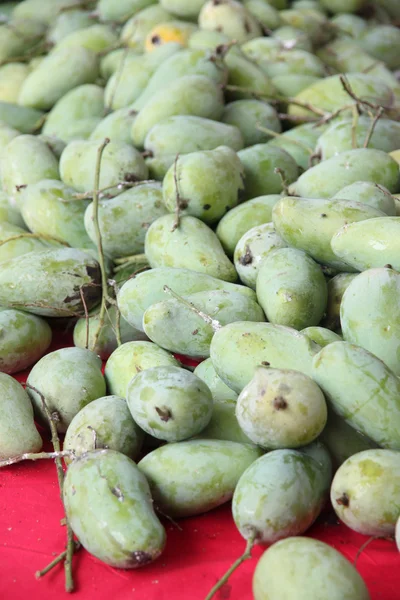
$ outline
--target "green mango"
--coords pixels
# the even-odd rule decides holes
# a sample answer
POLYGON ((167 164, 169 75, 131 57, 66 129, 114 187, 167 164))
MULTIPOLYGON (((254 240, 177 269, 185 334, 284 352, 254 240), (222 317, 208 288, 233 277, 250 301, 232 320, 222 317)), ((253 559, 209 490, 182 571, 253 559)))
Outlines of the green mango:
POLYGON ((18 3, 17 0, 13 0, 7 1, 8 0, 1 2, 0 11, 0 15, 2 18, 2 20, 6 21, 10 19, 15 8, 18 3))
POLYGON ((278 10, 283 10, 287 8, 288 6, 288 0, 267 0, 269 4, 278 10))
POLYGON ((280 42, 280 46, 289 49, 295 48, 296 49, 300 49, 309 52, 313 52, 313 45, 310 38, 305 31, 289 25, 283 25, 274 31, 273 34, 274 38, 280 42))
POLYGON ((340 189, 357 181, 368 181, 385 186, 392 194, 400 190, 400 184, 399 165, 392 157, 380 150, 363 148, 345 151, 328 159, 313 167, 301 175, 297 181, 289 188, 289 193, 299 196, 311 198, 332 198, 340 189))
POLYGON ((251 99, 256 95, 260 95, 263 97, 275 98, 276 91, 270 79, 263 69, 245 55, 238 51, 232 52, 229 51, 224 57, 224 62, 228 69, 228 79, 227 96, 229 100, 247 99, 251 99))
POLYGON ((345 262, 354 269, 359 270, 365 270, 390 265, 396 270, 400 270, 399 236, 400 226, 400 217, 380 217, 357 223, 351 223, 342 227, 333 237, 331 241, 331 247, 336 256, 345 262))
POLYGON ((305 33, 308 37, 313 45, 317 47, 326 43, 333 36, 334 32, 330 26, 330 23, 325 14, 319 10, 304 8, 297 9, 292 8, 290 9, 281 11, 280 14, 282 20, 285 25, 293 27, 305 33))
POLYGON ((218 31, 226 35, 232 40, 242 43, 251 39, 262 35, 262 29, 257 19, 242 3, 235 0, 221 0, 216 3, 212 0, 208 0, 203 5, 199 14, 198 21, 200 29, 218 31))
MULTIPOLYGON (((219 417, 215 414, 217 410, 215 406, 224 404, 231 406, 232 403, 236 403, 238 394, 228 387, 217 374, 213 365, 211 358, 207 358, 200 363, 194 370, 194 374, 205 382, 211 391, 214 402, 214 410, 212 419, 207 429, 208 431, 212 426, 215 419, 219 422, 219 417)), ((225 414, 225 409, 220 408, 220 412, 225 414)), ((211 435, 207 436, 213 439, 221 439, 219 438, 215 438, 211 435)), ((236 421, 236 417, 233 410, 234 421, 236 421)), ((227 409, 226 410, 230 415, 232 411, 227 409)), ((230 440, 233 441, 243 441, 243 439, 239 440, 230 440)), ((231 417, 227 417, 227 419, 231 420, 231 417)), ((241 431, 238 425, 237 423, 237 428, 241 431)), ((202 433, 202 438, 204 435, 204 430, 202 433)), ((221 416, 221 420, 225 417, 221 416)))
POLYGON ((281 125, 276 110, 267 103, 254 99, 242 99, 226 104, 221 119, 223 122, 236 127, 240 130, 243 138, 245 147, 264 143, 271 139, 271 135, 258 129, 258 125, 278 133, 281 133, 281 125))
MULTIPOLYGON (((324 131, 318 140, 316 151, 320 154, 323 161, 343 152, 354 148, 352 136, 354 132, 355 147, 362 148, 369 135, 371 127, 371 118, 361 115, 355 123, 355 128, 353 128, 353 118, 347 118, 337 122, 333 122, 328 129, 324 131)), ((388 153, 394 150, 398 147, 400 140, 400 123, 389 119, 379 119, 376 124, 373 132, 368 144, 368 148, 376 149, 388 153)))
POLYGON ((318 325, 324 314, 327 302, 327 285, 320 265, 304 252, 293 248, 281 248, 269 253, 267 257, 263 260, 258 272, 256 284, 256 291, 258 300, 264 311, 269 322, 275 324, 291 327, 299 330, 312 325, 318 325))
POLYGON ((353 14, 347 14, 342 12, 332 17, 330 23, 335 27, 338 37, 345 37, 349 36, 351 38, 358 38, 361 33, 366 29, 367 25, 367 21, 361 17, 353 14))
POLYGON ((11 374, 26 369, 37 361, 47 351, 52 339, 52 332, 50 327, 46 321, 36 316, 17 310, 8 310, 6 309, 0 312, 0 371, 11 374))
POLYGON ((266 0, 244 0, 244 6, 257 20, 263 29, 273 30, 279 28, 283 23, 279 11, 266 0))
MULTIPOLYGON (((139 455, 145 435, 132 418, 125 398, 110 395, 99 398, 84 406, 72 420, 67 429, 62 449, 73 451, 77 457, 97 449, 110 449, 121 453, 135 460, 139 455)), ((65 462, 70 463, 72 459, 67 457, 65 462)))
POLYGON ((18 103, 22 106, 45 110, 50 109, 69 91, 83 84, 92 83, 98 78, 98 58, 92 50, 79 46, 73 46, 52 50, 29 75, 25 80, 19 94, 18 103), (50 78, 49 73, 53 74, 50 78))
MULTIPOLYGON (((196 29, 191 35, 188 41, 188 47, 193 49, 197 49, 208 50, 217 52, 218 46, 224 46, 230 43, 230 40, 228 36, 218 31, 200 29, 196 29)), ((233 45, 230 51, 241 51, 233 45)))
POLYGON ((268 62, 272 62, 278 54, 282 48, 282 44, 281 41, 272 36, 270 37, 257 37, 242 44, 240 49, 248 58, 256 63, 261 65, 268 62))
POLYGON ((169 442, 178 442, 189 438, 200 433, 210 421, 213 408, 213 401, 211 393, 207 385, 191 372, 177 366, 160 366, 147 369, 136 375, 127 386, 126 399, 129 410, 134 420, 145 432, 154 437, 169 442))
POLYGON ((22 63, 10 63, 0 67, 0 101, 3 102, 16 103, 18 98, 19 92, 23 82, 29 74, 30 70, 28 66, 22 63))
POLYGON ((261 455, 262 451, 248 444, 244 444, 223 440, 198 439, 175 443, 170 443, 151 452, 140 461, 138 466, 149 482, 155 504, 160 510, 172 517, 186 517, 204 513, 230 500, 232 496, 237 483, 243 472, 261 455))
POLYGON ((273 84, 280 94, 288 98, 292 98, 311 85, 322 78, 311 75, 295 74, 289 74, 287 75, 280 75, 270 78, 273 84))
MULTIPOLYGON (((318 326, 310 326, 300 331, 302 334, 307 336, 312 342, 314 342, 322 347, 328 346, 327 345, 336 341, 342 341, 342 337, 330 330, 324 327, 318 326)), ((328 288, 328 298, 329 296, 329 287, 328 288)), ((329 281, 327 285, 329 286, 329 281)))
POLYGON ((283 133, 278 137, 274 138, 268 141, 269 146, 275 146, 281 148, 291 155, 301 169, 306 170, 310 167, 311 158, 313 154, 318 139, 324 129, 324 126, 315 127, 314 123, 306 123, 297 126, 283 133))
POLYGON ((168 285, 174 292, 182 296, 190 295, 200 292, 214 290, 222 290, 241 294, 250 300, 256 300, 255 292, 248 288, 219 279, 206 274, 183 268, 158 267, 139 274, 125 283, 118 293, 118 305, 122 315, 132 326, 143 331, 143 317, 146 310, 153 305, 168 299, 163 286, 168 285))
POLYGON ((210 354, 213 365, 219 377, 231 388, 239 394, 242 390, 252 379, 255 367, 261 364, 280 369, 292 369, 310 376, 312 371, 312 362, 320 347, 311 341, 308 337, 293 329, 269 323, 253 323, 244 321, 228 324, 217 331, 213 336, 210 349, 210 354))
POLYGON ((5 102, 0 102, 0 122, 18 131, 18 132, 27 134, 36 132, 41 127, 43 116, 43 112, 31 108, 20 106, 19 105, 5 102))
POLYGON ((333 480, 331 490, 331 503, 338 517, 351 529, 368 536, 387 537, 394 535, 396 523, 399 515, 400 453, 392 450, 376 449, 370 449, 358 453, 347 459, 339 468, 333 480))
POLYGON ((259 322, 266 321, 261 308, 255 301, 238 293, 225 290, 212 290, 210 291, 202 291, 185 296, 185 300, 198 310, 212 318, 214 324, 206 323, 202 317, 194 313, 184 304, 174 298, 151 305, 143 315, 143 327, 146 334, 153 342, 166 349, 183 355, 198 358, 209 356, 211 340, 215 332, 214 322, 220 326, 231 322, 244 320, 259 322), (180 323, 179 334, 176 329, 176 323, 180 323))
POLYGON ((67 48, 82 47, 97 53, 102 52, 106 52, 111 49, 118 43, 118 37, 111 27, 109 25, 101 24, 96 24, 71 32, 56 44, 56 50, 67 48))
POLYGON ((236 270, 242 282, 247 286, 255 290, 258 272, 264 259, 272 252, 277 249, 286 247, 284 240, 278 235, 272 222, 268 222, 261 225, 258 225, 248 230, 238 241, 234 251, 234 262, 236 270))
POLYGON ((99 66, 100 76, 106 82, 117 70, 122 68, 124 61, 138 55, 137 51, 133 49, 125 48, 119 48, 109 52, 100 58, 99 66))
POLYGON ((225 440, 233 442, 237 442, 247 444, 252 444, 252 442, 248 436, 242 431, 235 414, 236 400, 225 400, 223 401, 214 401, 213 410, 210 422, 207 426, 201 433, 201 438, 204 439, 225 440))
POLYGON ((236 153, 226 146, 220 146, 213 150, 194 152, 177 158, 166 174, 163 183, 163 194, 164 204, 170 212, 175 212, 178 199, 183 198, 182 215, 191 215, 200 219, 210 226, 219 221, 222 216, 239 202, 244 186, 243 167, 236 153))
POLYGON ((63 486, 63 500, 68 521, 73 531, 87 551, 103 562, 113 567, 127 569, 139 568, 155 560, 163 551, 166 540, 165 530, 155 514, 148 483, 133 461, 119 452, 112 450, 98 450, 82 455, 69 466, 63 486))
POLYGON ((21 188, 19 186, 35 183, 44 179, 59 179, 58 160, 45 142, 32 135, 20 135, 11 140, 7 145, 3 154, 1 165, 1 169, 2 185, 5 192, 18 203, 21 188))
MULTIPOLYGON (((264 552, 257 564, 253 577, 253 600, 265 600, 276 597, 278 593, 283 600, 288 600, 294 597, 298 600, 307 600, 314 597, 320 600, 370 600, 369 592, 361 576, 356 569, 341 553, 331 546, 313 538, 296 536, 281 540, 264 552)), ((329 0, 329 7, 333 3, 329 0)), ((347 1, 345 6, 350 5, 347 1)))
POLYGON ((150 152, 154 155, 169 155, 173 156, 192 153, 199 151, 213 150, 220 146, 226 146, 235 151, 241 150, 244 146, 244 142, 241 132, 237 127, 208 119, 190 115, 177 115, 165 119, 157 124, 151 129, 146 137, 144 144, 145 151, 150 152))
POLYGON ((33 410, 29 397, 19 382, 9 375, 0 371, 0 460, 7 459, 21 454, 40 451, 42 447, 42 440, 35 426, 33 410))
POLYGON ((108 393, 120 396, 126 398, 127 387, 130 381, 140 372, 147 369, 160 366, 178 366, 180 365, 172 355, 151 342, 143 341, 133 341, 122 344, 114 351, 109 358, 106 364, 104 375, 106 380, 108 393))
POLYGON ((274 61, 261 60, 259 64, 268 76, 272 78, 279 76, 290 75, 307 75, 317 77, 324 77, 326 73, 323 62, 316 56, 310 52, 298 49, 283 49, 274 55, 274 61))
POLYGON ((389 69, 395 70, 400 68, 400 32, 396 26, 380 24, 364 30, 357 38, 357 42, 363 50, 376 59, 384 62, 389 69))
POLYGON ((101 21, 116 21, 120 23, 126 22, 129 18, 147 7, 156 3, 156 0, 120 0, 116 4, 114 0, 99 0, 97 3, 97 9, 98 15, 101 21))
POLYGON ((2 160, 6 153, 5 149, 10 141, 21 134, 18 130, 0 121, 0 189, 1 187, 1 164, 2 160))
POLYGON ((4 262, 33 251, 46 250, 46 245, 41 240, 31 237, 25 237, 27 233, 26 229, 12 224, 6 221, 0 223, 0 264, 4 262))
POLYGON ((10 308, 19 308, 31 313, 46 316, 67 316, 84 314, 84 308, 81 295, 83 295, 88 311, 101 300, 100 269, 98 262, 88 254, 76 249, 64 247, 39 251, 35 250, 4 262, 0 271, 0 304, 10 308))
POLYGON ((298 9, 311 9, 316 10, 324 14, 326 14, 327 11, 323 8, 319 2, 319 0, 294 0, 292 3, 292 8, 297 10, 298 9))
POLYGON ((11 19, 5 22, 0 23, 0 62, 6 64, 8 60, 28 53, 30 49, 39 43, 42 39, 45 32, 45 26, 37 20, 20 18, 13 14, 11 19))
POLYGON ((59 160, 63 151, 66 147, 66 143, 54 136, 46 135, 42 133, 38 135, 39 139, 45 142, 56 157, 59 160))
POLYGON ((59 13, 61 8, 72 7, 76 4, 76 0, 25 0, 18 3, 13 12, 13 17, 19 19, 32 19, 46 25, 50 25, 59 13))
POLYGON ((83 221, 85 210, 90 202, 85 200, 74 201, 75 190, 57 180, 45 179, 36 183, 32 183, 22 190, 19 202, 21 209, 21 213, 28 228, 34 233, 41 235, 49 235, 78 248, 90 248, 94 247, 86 232, 83 221))
POLYGON ((167 89, 162 89, 154 94, 151 98, 139 112, 133 124, 131 133, 134 144, 138 147, 143 147, 147 135, 153 126, 166 118, 177 115, 191 115, 218 120, 222 114, 223 108, 223 96, 222 91, 216 83, 204 75, 190 75, 180 77, 169 84, 167 89))
MULTIPOLYGON (((6 193, 0 190, 0 227, 5 224, 8 224, 19 227, 23 229, 25 228, 25 223, 20 212, 15 208, 11 204, 6 193)), ((0 252, 1 255, 1 249, 0 252)))
POLYGON ((395 199, 385 187, 371 182, 359 181, 346 186, 337 192, 333 197, 334 198, 350 200, 367 204, 381 211, 389 216, 396 216, 396 210, 395 199))
POLYGON ((400 448, 400 382, 396 375, 380 360, 365 349, 347 342, 334 342, 322 349, 314 358, 312 370, 312 376, 321 388, 335 411, 346 420, 348 424, 369 437, 375 442, 383 447, 396 450, 400 448), (367 397, 369 402, 364 402, 367 397))
POLYGON ((151 32, 152 29, 160 23, 165 23, 174 19, 173 15, 163 8, 161 4, 156 3, 146 7, 136 13, 126 22, 122 28, 120 35, 121 42, 128 47, 133 49, 139 53, 143 52, 147 35, 151 32))
POLYGON ((126 107, 112 112, 105 117, 99 122, 97 124, 90 134, 88 139, 92 141, 98 141, 100 144, 105 138, 109 138, 113 142, 122 142, 126 144, 131 144, 131 139, 130 132, 137 113, 129 107, 126 107))
POLYGON ((53 19, 47 32, 46 37, 49 43, 55 45, 71 33, 88 27, 93 24, 93 18, 89 10, 77 9, 60 12, 53 19))
POLYGON ((92 401, 105 395, 106 389, 105 381, 101 371, 101 361, 99 357, 89 350, 71 347, 67 347, 49 353, 38 361, 31 370, 27 380, 27 391, 33 404, 36 417, 41 424, 49 426, 45 411, 43 407, 42 398, 38 392, 42 394, 45 399, 46 404, 51 413, 56 412, 58 416, 56 424, 58 432, 65 432, 74 417, 81 409, 92 401), (34 386, 34 390, 28 386, 34 386))
POLYGON ((321 5, 328 10, 334 14, 339 13, 356 13, 360 11, 364 6, 366 4, 366 0, 320 0, 321 5))
POLYGON ((373 219, 384 213, 368 205, 352 201, 323 199, 286 196, 277 202, 272 211, 272 218, 277 232, 288 245, 306 252, 315 260, 336 269, 349 272, 353 270, 344 261, 338 260, 330 245, 332 237, 347 223, 369 219, 373 219))
POLYGON ((340 308, 343 295, 345 291, 352 281, 357 275, 356 273, 340 273, 329 280, 327 284, 328 294, 328 298, 325 316, 322 322, 323 326, 330 330, 335 331, 340 329, 340 308))
POLYGON ((361 346, 378 357, 395 373, 400 377, 400 320, 398 314, 392 309, 400 301, 400 273, 390 268, 378 268, 365 271, 357 276, 345 290, 340 307, 340 321, 344 340, 361 346), (368 310, 365 314, 360 308, 359 304, 368 298, 368 310))
POLYGON ((302 534, 311 526, 321 511, 327 490, 326 477, 321 464, 312 457, 295 450, 287 449, 279 449, 265 454, 252 463, 241 476, 235 490, 232 501, 232 512, 234 521, 241 535, 247 540, 251 538, 262 544, 270 544, 289 536, 302 534))
POLYGON ((201 8, 205 4, 206 0, 192 0, 189 4, 184 0, 160 0, 161 6, 167 11, 173 15, 180 18, 191 21, 197 21, 201 8))
POLYGON ((194 217, 188 215, 180 217, 179 224, 175 229, 175 216, 171 214, 160 217, 150 225, 145 238, 145 253, 151 268, 168 266, 178 268, 186 268, 234 283, 237 279, 237 274, 234 266, 225 254, 217 236, 206 224, 194 217))
POLYGON ((296 448, 310 443, 317 438, 324 428, 327 420, 327 409, 324 395, 316 383, 309 377, 297 371, 268 368, 261 366, 255 368, 253 378, 242 390, 237 400, 236 407, 236 416, 239 424, 244 433, 256 444, 266 449, 291 448, 296 448))
POLYGON ((160 155, 156 157, 149 157, 145 158, 145 162, 149 172, 149 178, 155 181, 162 182, 165 176, 169 169, 174 163, 176 159, 176 155, 160 155))
MULTIPOLYGON (((139 151, 129 145, 122 142, 115 141, 110 143, 105 147, 102 157, 100 176, 100 188, 115 186, 124 181, 133 182, 146 179, 148 174, 147 168, 139 151)), ((60 164, 61 181, 81 192, 93 191, 97 158, 100 142, 92 141, 77 140, 69 143, 61 155, 60 164)))
MULTIPOLYGON (((112 258, 128 256, 144 252, 144 241, 147 230, 151 223, 161 216, 168 213, 162 201, 162 191, 159 182, 141 184, 126 190, 117 196, 108 200, 100 201, 98 213, 99 224, 104 252, 112 258)), ((96 243, 96 232, 93 220, 93 202, 87 208, 84 217, 84 222, 87 233, 92 241, 96 243)))

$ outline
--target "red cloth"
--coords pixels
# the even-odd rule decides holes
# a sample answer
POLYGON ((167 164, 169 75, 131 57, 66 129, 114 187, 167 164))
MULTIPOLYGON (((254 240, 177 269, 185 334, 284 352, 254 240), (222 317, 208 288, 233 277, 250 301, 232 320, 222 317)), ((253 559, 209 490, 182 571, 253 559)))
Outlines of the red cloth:
MULTIPOLYGON (((235 559, 244 551, 245 543, 233 523, 229 503, 205 515, 179 521, 180 530, 169 522, 165 522, 168 538, 165 552, 155 563, 135 571, 123 571, 106 566, 82 549, 75 555, 73 567, 76 589, 75 597, 79 600, 177 600, 202 600, 235 559)), ((58 487, 55 466, 50 460, 17 464, 0 470, 0 600, 51 600, 70 597, 64 590, 64 576, 62 563, 41 579, 37 581, 34 576, 36 571, 44 568, 54 557, 65 549, 66 530, 60 523, 63 513, 58 487)), ((356 565, 369 588, 372 600, 400 600, 400 556, 393 541, 373 540, 360 556, 356 565)), ((337 523, 330 512, 325 512, 307 534, 330 544, 352 561, 367 538, 337 523)), ((265 549, 258 546, 253 550, 253 558, 245 562, 216 596, 216 600, 252 600, 251 584, 257 560, 265 549)), ((66 345, 66 338, 58 337, 50 350, 66 345)), ((22 381, 27 377, 24 372, 17 377, 22 381)), ((45 442, 46 449, 50 449, 49 443, 45 442)))

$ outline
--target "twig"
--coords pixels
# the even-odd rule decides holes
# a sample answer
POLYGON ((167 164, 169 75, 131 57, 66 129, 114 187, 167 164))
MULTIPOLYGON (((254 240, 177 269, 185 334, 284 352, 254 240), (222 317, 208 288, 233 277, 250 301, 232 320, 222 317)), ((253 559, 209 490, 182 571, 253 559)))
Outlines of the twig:
POLYGON ((217 320, 214 319, 202 311, 198 309, 190 302, 189 302, 175 292, 168 286, 164 285, 163 289, 165 293, 170 295, 177 300, 187 308, 201 318, 206 323, 211 326, 214 331, 217 331, 222 328, 221 323, 217 320))
MULTIPOLYGON (((128 56, 129 52, 129 47, 127 46, 124 51, 122 56, 116 73, 115 74, 114 82, 111 94, 108 102, 105 106, 105 110, 106 114, 113 110, 113 104, 116 93, 121 81, 121 80, 125 66, 126 60, 128 56)), ((107 53, 110 51, 107 49, 107 53)))
POLYGON ((113 262, 116 264, 122 264, 140 262, 147 259, 146 254, 139 254, 135 255, 127 256, 125 257, 115 258, 113 262))
POLYGON ((357 552, 357 553, 354 560, 354 567, 356 567, 358 559, 362 553, 371 542, 379 538, 376 537, 378 536, 371 536, 371 537, 367 539, 365 543, 362 544, 362 545, 357 552))
POLYGON ((355 149, 358 147, 357 136, 357 128, 359 120, 359 113, 357 105, 356 104, 353 108, 353 117, 352 121, 351 130, 352 148, 355 149))
MULTIPOLYGON (((45 575, 56 566, 65 559, 67 554, 67 550, 66 550, 61 553, 43 569, 35 573, 36 578, 40 578, 45 575)), ((77 541, 74 541, 74 548, 75 552, 79 550, 81 548, 81 544, 77 541)))
POLYGON ((26 232, 11 236, 5 239, 0 241, 0 246, 1 246, 9 242, 24 238, 42 239, 46 241, 52 241, 60 244, 67 247, 71 246, 66 242, 52 236, 44 234, 39 234, 26 232))
POLYGON ((83 292, 82 285, 79 289, 80 294, 82 302, 84 309, 86 325, 85 349, 88 349, 89 343, 89 315, 85 299, 83 292))
POLYGON ((285 195, 290 195, 289 192, 289 188, 285 174, 284 170, 280 167, 276 167, 273 172, 278 175, 279 175, 282 185, 282 189, 285 195))
POLYGON ((384 111, 383 107, 379 107, 378 111, 376 112, 375 116, 372 121, 365 140, 363 146, 363 148, 368 148, 368 146, 370 142, 376 126, 384 111))
MULTIPOLYGON (((156 180, 142 180, 133 182, 121 181, 116 184, 102 188, 98 190, 99 197, 105 192, 117 188, 117 189, 130 188, 138 186, 149 183, 156 183, 156 180)), ((92 199, 94 194, 93 190, 82 193, 73 194, 70 198, 61 199, 59 200, 66 203, 81 200, 92 199)))
POLYGON ((291 143, 305 150, 308 154, 312 155, 313 149, 309 148, 306 144, 296 139, 293 139, 281 133, 275 131, 271 129, 265 127, 258 123, 256 125, 257 129, 277 139, 282 138, 283 141, 291 143))
POLYGON ((210 591, 206 596, 205 600, 210 600, 216 593, 228 580, 231 574, 246 560, 251 558, 252 551, 255 541, 255 537, 254 535, 247 540, 245 551, 232 565, 225 574, 210 591))
POLYGON ((115 323, 115 330, 113 324, 111 319, 110 319, 116 338, 118 347, 122 345, 121 332, 121 314, 119 308, 117 299, 118 297, 118 286, 115 280, 109 280, 109 282, 112 287, 114 291, 116 316, 115 323))
POLYGON ((24 454, 6 459, 0 461, 0 468, 21 462, 27 460, 34 461, 44 459, 57 459, 65 457, 74 457, 75 455, 73 451, 66 450, 64 451, 47 452, 31 453, 24 453, 24 454))
POLYGON ((174 165, 173 175, 174 179, 176 199, 175 214, 175 219, 171 231, 175 231, 179 227, 180 221, 181 200, 179 190, 178 184, 177 169, 177 165, 179 157, 178 153, 175 158, 174 165))

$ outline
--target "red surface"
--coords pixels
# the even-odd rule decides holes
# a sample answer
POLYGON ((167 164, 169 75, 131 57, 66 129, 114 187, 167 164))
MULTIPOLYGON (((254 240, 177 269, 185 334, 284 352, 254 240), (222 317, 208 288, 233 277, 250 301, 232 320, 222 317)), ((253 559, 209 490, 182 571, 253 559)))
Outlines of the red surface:
MULTIPOLYGON (((244 551, 244 541, 234 526, 229 504, 203 516, 180 521, 181 531, 168 522, 165 523, 168 539, 165 552, 155 563, 136 571, 122 571, 106 566, 81 549, 74 559, 74 572, 77 600, 169 600, 203 600, 209 590, 230 565, 244 551)), ((60 525, 63 514, 57 483, 55 467, 51 460, 17 464, 0 470, 0 600, 51 600, 72 597, 65 592, 63 567, 59 565, 43 578, 37 581, 33 574, 38 570, 44 568, 54 557, 65 549, 65 528, 60 525)), ((391 541, 373 540, 359 558, 356 566, 367 583, 372 600, 400 600, 400 555, 391 541)), ((309 532, 311 536, 329 543, 352 561, 367 538, 357 534, 337 523, 330 513, 326 511, 309 532)), ((256 547, 252 559, 243 564, 216 596, 216 600, 252 600, 251 579, 257 561, 264 549, 256 547)), ((58 338, 52 350, 65 344, 65 339, 58 338)), ((51 446, 45 441, 46 450, 51 446)))

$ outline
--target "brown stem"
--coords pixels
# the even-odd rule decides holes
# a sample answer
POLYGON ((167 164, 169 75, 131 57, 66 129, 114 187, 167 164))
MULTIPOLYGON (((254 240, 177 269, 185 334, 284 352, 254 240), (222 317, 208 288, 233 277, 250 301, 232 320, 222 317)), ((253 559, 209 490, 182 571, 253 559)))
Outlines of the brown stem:
POLYGON ((365 140, 363 146, 363 148, 368 148, 368 146, 370 142, 376 126, 379 120, 382 116, 384 111, 383 107, 379 107, 378 111, 376 112, 375 116, 372 121, 365 140))
POLYGON ((178 153, 175 158, 174 165, 173 175, 174 179, 176 199, 175 214, 175 219, 171 231, 175 231, 179 227, 180 221, 181 199, 179 191, 177 172, 177 165, 179 157, 178 153))
POLYGON ((12 241, 16 241, 16 240, 25 238, 42 239, 48 241, 55 242, 67 247, 71 247, 68 243, 55 237, 49 235, 26 232, 11 236, 6 239, 0 241, 0 246, 12 241))
POLYGON ((82 285, 79 289, 80 294, 82 302, 84 308, 86 324, 86 330, 85 345, 85 349, 88 349, 89 343, 89 315, 84 295, 82 287, 82 285))

